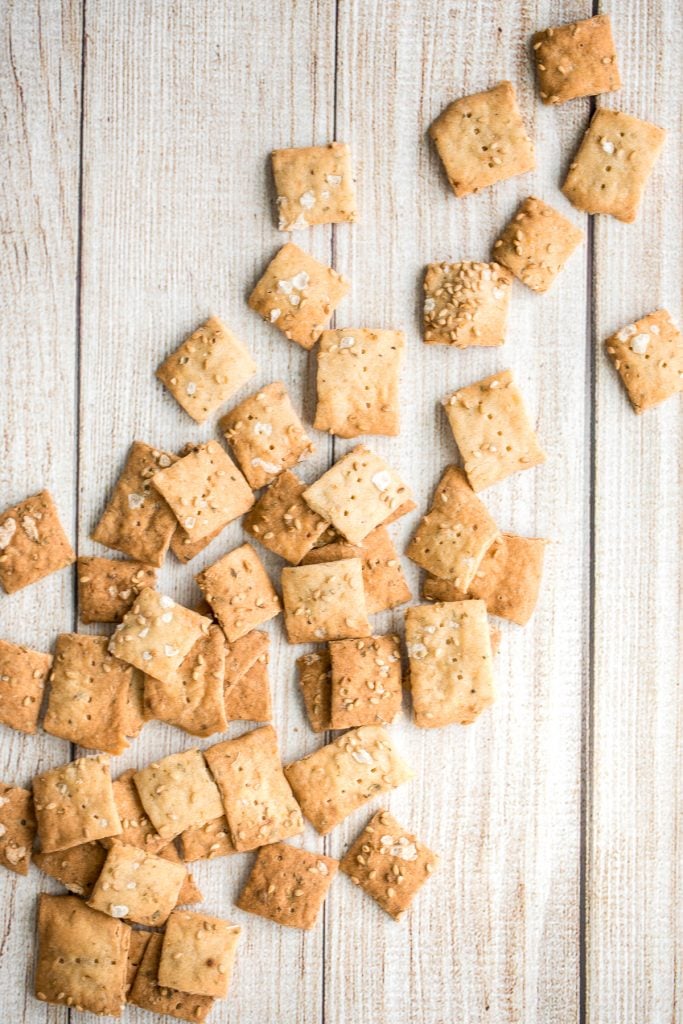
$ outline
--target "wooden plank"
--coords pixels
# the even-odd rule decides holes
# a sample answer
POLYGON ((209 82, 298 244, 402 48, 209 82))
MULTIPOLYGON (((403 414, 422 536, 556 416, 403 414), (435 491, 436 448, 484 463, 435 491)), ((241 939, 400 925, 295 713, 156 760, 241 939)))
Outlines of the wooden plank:
POLYGON ((634 0, 630 5, 613 5, 611 12, 624 87, 618 95, 601 97, 599 103, 666 126, 669 133, 635 224, 627 225, 606 217, 596 218, 594 275, 595 287, 594 335, 596 388, 595 647, 592 776, 587 874, 588 919, 587 1016, 595 1024, 640 1020, 660 1024, 681 1019, 680 961, 683 954, 679 866, 683 852, 677 818, 680 812, 680 738, 683 725, 679 688, 683 676, 681 579, 681 458, 683 431, 680 400, 674 399, 640 417, 634 415, 615 372, 605 356, 603 342, 615 329, 663 305, 680 325, 683 312, 680 182, 682 149, 680 19, 675 5, 634 0))
MULTIPOLYGON (((350 0, 339 7, 337 136, 351 142, 358 163, 362 224, 336 230, 337 268, 352 278, 352 295, 340 324, 405 328, 408 339, 401 440, 369 440, 411 481, 423 510, 442 469, 457 453, 438 402, 447 391, 509 366, 514 370, 549 455, 546 467, 517 476, 482 495, 503 529, 550 537, 542 596, 535 617, 525 630, 504 624, 502 650, 497 662, 499 696, 496 706, 474 726, 419 733, 405 719, 391 729, 419 778, 381 802, 443 856, 443 864, 405 921, 396 926, 344 878, 330 893, 326 919, 325 1021, 421 1022, 476 1021, 565 1024, 578 1016, 581 710, 587 641, 589 382, 585 345, 587 249, 576 252, 552 292, 539 297, 515 283, 507 345, 501 350, 450 351, 422 346, 420 328, 421 282, 424 265, 432 260, 487 259, 495 236, 524 196, 537 194, 582 224, 558 191, 559 172, 587 120, 588 103, 582 100, 559 111, 540 107, 532 78, 527 42, 533 30, 591 12, 589 3, 369 4, 350 0), (425 134, 430 121, 454 98, 485 88, 506 77, 516 84, 524 119, 537 144, 538 171, 460 201, 452 195, 425 134)), ((368 817, 360 812, 330 837, 329 849, 338 856, 368 817)), ((418 516, 394 530, 404 544, 418 516)), ((382 624, 400 630, 403 616, 397 613, 382 624)))
MULTIPOLYGON (((0 11, 1 38, 0 105, 4 111, 2 172, 0 186, 0 375, 8 393, 0 414, 0 505, 1 509, 46 487, 53 493, 65 529, 73 543, 76 505, 76 308, 81 46, 81 3, 32 2, 5 3, 0 11)), ((58 889, 33 869, 26 879, 2 869, 0 873, 0 966, 3 1018, 57 1023, 67 1020, 68 1011, 37 1002, 33 995, 33 934, 37 892, 58 889)), ((11 641, 50 651, 57 632, 74 628, 73 571, 65 570, 11 596, 0 596, 0 636, 11 641)), ((33 774, 69 759, 69 744, 40 733, 30 737, 0 726, 0 778, 6 783, 29 786, 33 774)))

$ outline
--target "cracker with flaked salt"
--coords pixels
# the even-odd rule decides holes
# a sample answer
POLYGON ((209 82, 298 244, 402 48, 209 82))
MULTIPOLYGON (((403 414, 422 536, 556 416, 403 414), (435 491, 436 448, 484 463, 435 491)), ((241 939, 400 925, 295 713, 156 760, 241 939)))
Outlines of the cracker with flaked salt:
POLYGON ((110 773, 110 759, 106 754, 80 758, 34 777, 33 782, 34 805, 41 848, 45 852, 54 852, 119 834, 122 828, 115 802, 110 773))
POLYGON ((193 862, 199 860, 207 860, 230 855, 236 852, 230 834, 227 818, 223 816, 198 827, 185 830, 181 835, 184 862, 193 862))
POLYGON ((369 636, 370 630, 365 603, 361 562, 359 558, 349 558, 327 563, 283 568, 282 574, 282 588, 285 613, 285 626, 290 643, 299 643, 369 636))
POLYGON ((532 39, 533 54, 535 60, 541 99, 546 104, 560 104, 575 98, 597 95, 618 90, 621 86, 609 15, 602 14, 586 19, 536 32, 532 39))
POLYGON ((310 726, 314 732, 319 733, 330 729, 331 677, 331 667, 329 650, 325 649, 317 653, 306 654, 297 659, 298 682, 303 698, 310 726))
POLYGON ((107 856, 106 848, 98 841, 92 841, 64 850, 51 853, 38 852, 34 854, 33 861, 38 868, 49 876, 54 878, 76 895, 88 898, 100 874, 107 856))
POLYGON ((352 170, 349 146, 336 141, 323 146, 317 146, 274 150, 271 157, 278 209, 278 228, 282 231, 302 230, 311 225, 334 223, 353 222, 357 219, 354 176, 352 170))
POLYGON ((194 995, 159 986, 158 973, 164 937, 161 933, 151 933, 147 942, 143 957, 128 996, 128 1002, 153 1013, 171 1016, 195 1024, 201 1024, 206 1018, 214 1003, 214 998, 210 996, 194 995))
POLYGON ((219 627, 212 624, 206 634, 199 638, 178 669, 161 681, 150 676, 145 676, 145 700, 153 717, 182 729, 194 736, 205 737, 227 729, 224 694, 225 639, 219 627))
POLYGON ((36 821, 34 811, 32 793, 19 787, 14 787, 0 782, 0 864, 11 871, 23 875, 27 875, 32 853, 33 844, 36 832, 36 821))
POLYGON ((199 638, 207 634, 211 621, 190 610, 177 604, 171 598, 147 587, 140 593, 129 611, 110 639, 109 648, 110 653, 150 675, 163 680, 169 673, 177 671, 199 638))
POLYGON ((329 645, 331 667, 330 729, 345 729, 365 725, 390 724, 400 711, 402 700, 402 676, 399 637, 391 635, 370 637, 366 639, 333 641, 329 645))
POLYGON ((552 207, 533 196, 523 202, 494 245, 494 257, 503 264, 525 285, 536 292, 545 292, 551 285, 564 266, 568 258, 584 238, 584 233, 552 207))
POLYGON ((191 749, 184 752, 167 756, 135 773, 133 779, 146 814, 159 835, 169 841, 179 835, 188 828, 201 825, 218 817, 224 812, 219 791, 207 768, 203 755, 199 750, 191 749))
POLYGON ((260 848, 253 865, 251 872, 237 900, 237 906, 243 910, 271 920, 280 925, 308 930, 313 927, 339 865, 338 860, 283 843, 278 843, 260 848))
POLYGON ((61 525, 56 507, 50 493, 45 490, 22 501, 0 514, 0 584, 7 594, 11 594, 73 563, 77 559, 61 525))
POLYGON ((280 601, 267 573, 251 544, 244 544, 230 552, 198 574, 195 579, 215 614, 228 640, 233 642, 277 615, 281 609, 280 601))
POLYGON ((232 643, 227 643, 225 655, 224 696, 225 711, 228 721, 240 720, 261 721, 269 721, 272 717, 272 705, 268 673, 270 639, 267 633, 254 630, 232 643))
POLYGON ((197 912, 174 911, 169 918, 164 936, 158 974, 159 985, 181 992, 222 998, 227 997, 241 928, 226 920, 197 912))
POLYGON ((52 656, 23 646, 0 640, 0 723, 29 734, 34 734, 37 729, 38 719, 46 681, 52 664, 52 656))
POLYGON ((167 860, 134 846, 118 843, 110 848, 102 870, 88 901, 89 907, 115 918, 125 918, 135 923, 155 927, 163 925, 176 905, 186 874, 185 865, 172 863, 167 860))
POLYGON ((298 564, 312 548, 328 527, 327 522, 317 515, 301 497, 306 487, 293 472, 285 469, 264 492, 254 507, 245 517, 243 523, 244 529, 259 541, 263 546, 279 555, 292 564, 298 564))
POLYGON ((447 345, 458 348, 467 348, 472 346, 493 347, 504 344, 512 279, 511 273, 497 262, 430 263, 425 272, 423 318, 425 343, 447 345))
POLYGON ((666 310, 660 309, 620 329, 605 342, 606 350, 620 376, 635 411, 641 413, 659 404, 683 389, 683 337, 666 310))
POLYGON ((156 569, 143 563, 88 556, 80 556, 77 569, 79 616, 82 622, 88 624, 96 622, 118 622, 129 609, 142 589, 156 587, 157 573, 156 569))

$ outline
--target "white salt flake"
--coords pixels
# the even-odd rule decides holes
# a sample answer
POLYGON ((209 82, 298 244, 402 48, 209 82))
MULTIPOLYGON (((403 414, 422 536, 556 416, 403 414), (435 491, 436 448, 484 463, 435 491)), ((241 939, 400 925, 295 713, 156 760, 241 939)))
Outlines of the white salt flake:
POLYGON ((272 424, 256 420, 254 423, 253 428, 253 432, 256 436, 261 435, 270 436, 272 433, 272 424))
POLYGON ((263 468, 264 472, 276 474, 280 472, 280 467, 274 464, 262 459, 259 457, 254 457, 251 461, 252 466, 263 468))
POLYGON ((16 519, 9 517, 4 524, 0 525, 0 550, 3 550, 8 547, 16 531, 16 519))
POLYGON ((193 396, 196 394, 197 386, 195 382, 188 382, 186 386, 186 392, 188 396, 193 396))
POLYGON ((273 308, 270 312, 270 322, 272 323, 276 322, 279 318, 281 314, 281 310, 278 308, 273 308))
POLYGON ((613 143, 607 139, 603 138, 601 141, 601 146, 604 152, 610 155, 614 154, 615 148, 613 143))
POLYGON ((173 657, 177 656, 179 652, 178 649, 169 644, 164 644, 164 655, 167 657, 173 657))
POLYGON ((381 492, 387 491, 391 483, 391 476, 387 470, 381 470, 372 476, 371 481, 374 486, 381 492))
POLYGON ((408 651, 409 657, 419 660, 425 657, 427 653, 427 649, 425 645, 420 642, 408 645, 408 651))
POLYGON ((144 497, 137 493, 133 492, 128 495, 128 505, 131 510, 136 510, 144 506, 144 497))
POLYGON ((312 209, 314 206, 316 201, 315 192, 309 190, 304 193, 300 196, 299 202, 302 207, 306 209, 312 209))
POLYGON ((647 350, 650 339, 650 336, 646 333, 641 333, 633 337, 631 344, 632 351, 637 354, 645 354, 647 350))
POLYGON ((39 540, 39 535, 35 520, 31 515, 23 515, 21 522, 22 528, 31 541, 38 542, 39 540))
POLYGON ((353 759, 359 763, 370 765, 374 764, 373 758, 371 756, 365 749, 360 748, 351 752, 353 759))
POLYGON ((434 298, 430 297, 425 299, 423 308, 426 315, 434 311, 436 307, 436 302, 434 298))
POLYGON ((346 336, 341 339, 339 346, 340 349, 346 349, 350 348, 354 346, 356 342, 356 338, 352 336, 346 336))
POLYGON ((616 336, 618 341, 623 342, 627 341, 630 336, 637 334, 637 329, 635 324, 629 324, 624 327, 618 332, 616 336))
POLYGON ((336 175, 328 174, 325 179, 328 184, 334 187, 338 187, 341 183, 342 179, 342 175, 336 175))
POLYGON ((175 602, 169 597, 165 595, 161 595, 159 601, 161 608, 171 608, 175 607, 175 602))
POLYGON ((129 913, 129 908, 125 905, 115 905, 110 905, 110 912, 112 917, 118 918, 122 918, 126 917, 129 913))

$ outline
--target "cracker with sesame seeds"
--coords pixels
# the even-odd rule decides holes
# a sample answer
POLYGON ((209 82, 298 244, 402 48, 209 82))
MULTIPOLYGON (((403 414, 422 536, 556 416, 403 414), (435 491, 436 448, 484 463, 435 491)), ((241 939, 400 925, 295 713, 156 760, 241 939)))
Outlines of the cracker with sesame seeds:
POLYGON ((485 603, 479 599, 466 601, 415 606, 406 610, 406 638, 410 667, 410 677, 415 725, 421 728, 435 728, 454 723, 464 725, 472 723, 495 699, 490 630, 485 603))
POLYGON ((215 531, 200 540, 192 540, 184 529, 179 524, 171 539, 170 548, 174 555, 182 564, 186 564, 207 548, 212 541, 222 532, 223 526, 218 527, 215 531))
POLYGON ((361 560, 356 557, 332 562, 284 568, 282 572, 282 588, 285 613, 285 626, 290 644, 370 636, 370 630, 365 603, 361 560))
POLYGON ((167 860, 133 846, 117 843, 109 849, 103 868, 87 902, 91 908, 115 918, 124 918, 132 922, 153 927, 163 925, 176 905, 180 891, 186 875, 186 870, 183 864, 172 863, 167 860))
POLYGON ((153 932, 140 929, 135 930, 131 929, 130 938, 130 944, 128 952, 126 987, 126 995, 128 994, 133 984, 139 968, 142 962, 147 945, 153 932))
POLYGON ((240 928, 229 921, 202 913, 183 911, 174 911, 169 918, 164 935, 158 974, 158 979, 161 986, 187 993, 225 998, 228 993, 240 932, 240 928))
POLYGON ((331 857, 315 853, 283 843, 278 843, 260 848, 250 874, 236 902, 241 910, 269 919, 279 925, 309 930, 314 926, 332 881, 338 870, 339 862, 331 857))
POLYGON ((362 563, 362 572, 367 614, 373 614, 396 607, 410 600, 411 594, 401 566, 401 561, 388 532, 384 526, 380 526, 368 534, 361 545, 357 546, 342 542, 334 542, 312 550, 302 561, 303 565, 334 561, 344 558, 360 557, 362 563))
POLYGON ((528 417, 521 394, 513 380, 512 373, 508 370, 490 376, 469 386, 460 389, 443 399, 443 405, 463 460, 466 475, 473 490, 478 492, 504 479, 515 472, 532 468, 545 462, 546 456, 539 444, 528 417))
POLYGON ((531 40, 536 67, 540 94, 543 103, 556 105, 577 98, 597 95, 620 90, 621 84, 609 15, 605 14, 536 32, 531 40))
POLYGON ((395 436, 399 434, 399 380, 405 345, 405 337, 402 331, 389 330, 349 329, 326 330, 321 335, 317 361, 317 403, 314 424, 315 428, 343 438, 354 438, 364 434, 395 436))
POLYGON ((117 756, 127 749, 126 730, 128 722, 128 704, 134 668, 108 653, 109 637, 72 634, 60 634, 57 638, 47 707, 43 727, 47 733, 89 749, 101 750, 117 756))
POLYGON ((412 494, 396 472, 380 457, 363 445, 358 445, 340 459, 314 483, 304 491, 303 497, 312 509, 325 519, 346 539, 353 544, 360 544, 371 531, 381 524, 404 503, 412 498, 412 494))
POLYGON ((133 774, 133 780, 143 807, 156 832, 168 842, 189 828, 201 825, 218 817, 223 813, 223 806, 219 790, 210 774, 204 757, 198 749, 192 749, 168 756, 133 774))
POLYGON ((216 562, 209 566, 194 578, 209 603, 227 638, 231 643, 244 636, 255 628, 278 615, 281 610, 281 604, 264 567, 251 545, 245 543, 229 552, 216 562))
POLYGON ((288 338, 308 350, 314 346, 338 305, 349 289, 349 282, 334 270, 320 263, 311 256, 292 243, 287 243, 277 253, 254 288, 248 300, 248 305, 267 322, 275 325, 288 338))
POLYGON ((300 230, 312 225, 348 222, 354 222, 357 218, 355 188, 349 146, 343 143, 333 142, 323 146, 281 149, 273 151, 271 158, 274 182, 277 196, 279 231, 289 231, 300 230))
POLYGON ((185 340, 157 369, 156 376, 167 388, 182 408, 198 423, 202 423, 256 374, 257 367, 246 347, 217 317, 210 317, 185 340))
POLYGON ((399 637, 391 635, 370 637, 366 639, 334 641, 329 644, 331 666, 330 729, 345 729, 365 725, 390 724, 400 711, 402 700, 402 675, 399 637))
POLYGON ((91 908, 81 899, 72 895, 57 896, 43 893, 39 897, 37 921, 38 947, 35 980, 35 993, 38 1000, 104 1015, 119 1017, 125 1002, 129 946, 132 929, 122 921, 115 920, 91 908))
POLYGON ((270 639, 267 633, 254 630, 232 643, 226 643, 226 654, 224 684, 224 699, 226 718, 230 721, 242 720, 259 721, 269 721, 272 717, 272 705, 268 672, 270 639))
POLYGON ((331 689, 331 666, 329 648, 319 652, 304 655, 296 660, 299 687, 302 694, 310 726, 313 731, 317 733, 323 732, 331 728, 330 721, 331 689))
POLYGON ((137 441, 130 448, 124 468, 115 486, 109 502, 100 520, 91 534, 92 540, 126 554, 130 558, 158 568, 162 565, 177 523, 176 518, 164 499, 151 485, 151 479, 159 470, 169 467, 177 458, 173 454, 137 441))
POLYGON ((14 873, 27 875, 36 831, 36 823, 32 795, 29 791, 19 787, 14 787, 0 782, 0 864, 14 873))
POLYGON ((169 597, 149 588, 144 588, 111 637, 109 644, 110 653, 150 675, 163 680, 168 674, 177 671, 199 638, 207 633, 211 624, 210 620, 176 603, 169 597))
POLYGON ((214 1003, 214 998, 210 996, 194 995, 160 986, 158 982, 158 972, 164 938, 163 934, 152 932, 149 937, 142 960, 139 966, 131 989, 128 995, 128 1002, 150 1012, 169 1016, 196 1024, 201 1024, 206 1018, 214 1003))
POLYGON ((33 791, 37 828, 42 850, 48 853, 67 849, 92 840, 99 840, 120 834, 122 828, 115 802, 110 772, 110 756, 102 754, 78 759, 33 777, 33 791))
POLYGON ((102 845, 107 848, 115 843, 120 842, 157 854, 168 844, 169 840, 159 835, 146 814, 133 779, 136 769, 129 769, 121 774, 112 784, 114 799, 121 822, 121 830, 119 834, 102 840, 102 845))
POLYGON ((411 904, 416 894, 433 873, 439 862, 438 856, 418 840, 416 836, 403 828, 388 811, 379 811, 374 815, 340 861, 340 870, 349 876, 354 884, 360 887, 396 920, 400 920, 411 904))
POLYGON ((170 674, 162 681, 149 676, 145 676, 145 701, 154 718, 182 729, 194 736, 205 737, 227 729, 224 693, 225 637, 218 626, 210 625, 207 633, 199 638, 178 669, 170 674))
POLYGON ((683 337, 666 310, 660 309, 620 329, 605 341, 606 350, 620 376, 635 412, 639 414, 659 404, 683 389, 683 337))
POLYGON ((460 262, 456 263, 432 263, 427 266, 424 281, 424 304, 423 308, 424 340, 425 344, 442 344, 458 348, 502 346, 505 340, 512 276, 508 269, 495 262, 460 262))
POLYGON ((205 753, 207 762, 220 790, 232 841, 236 851, 242 852, 300 834, 304 829, 301 812, 283 772, 278 747, 276 731, 270 726, 263 726, 232 740, 226 740, 207 749, 205 753))
POLYGON ((480 190, 497 182, 533 170, 535 166, 534 147, 527 135, 517 104, 515 90, 510 82, 503 80, 491 89, 453 101, 432 124, 429 131, 455 195, 461 197, 480 190))
POLYGON ((33 855, 33 862, 42 871, 59 882, 76 895, 88 898, 100 874, 107 856, 106 850, 100 842, 92 841, 65 850, 51 853, 38 852, 33 855))
MULTIPOLYGON (((203 895, 196 884, 192 875, 189 871, 185 870, 185 876, 178 895, 176 906, 181 906, 203 902, 203 895)), ((174 843, 173 841, 159 851, 158 856, 163 859, 177 865, 184 865, 184 862, 179 853, 174 843)))
POLYGON ((79 616, 82 622, 86 624, 98 622, 118 622, 129 609, 140 591, 146 587, 155 588, 157 578, 157 569, 140 562, 119 560, 88 556, 80 556, 77 569, 79 616))
POLYGON ((201 826, 185 830, 181 835, 184 862, 190 862, 213 859, 219 857, 231 855, 237 852, 231 840, 227 819, 224 815, 201 826))
POLYGON ((61 525, 56 507, 50 493, 44 490, 22 501, 0 514, 0 584, 7 594, 12 594, 72 564, 77 558, 61 525))
POLYGON ((529 197, 522 204, 494 245, 494 257, 503 264, 525 285, 536 292, 545 292, 550 287, 572 253, 584 238, 584 233, 553 208, 535 197, 529 197))
POLYGON ((292 404, 284 384, 278 380, 264 387, 246 399, 218 421, 219 426, 233 450, 236 458, 249 484, 256 490, 270 483, 282 470, 287 469, 307 458, 314 450, 314 446, 304 429, 303 425, 292 404))
POLYGON ((366 725, 350 731, 304 758, 285 767, 285 774, 290 783, 304 815, 320 834, 326 834, 353 812, 381 793, 386 792, 410 780, 415 773, 401 758, 384 727, 377 725, 366 725))
POLYGON ((444 472, 435 492, 431 508, 421 521, 406 551, 409 558, 432 574, 453 584, 466 593, 485 553, 499 533, 498 528, 481 501, 475 495, 461 469, 450 465, 444 472))
POLYGON ((293 472, 286 470, 277 476, 244 519, 243 527, 265 547, 282 557, 291 564, 298 564, 328 528, 328 524, 311 509, 301 497, 306 487, 293 472))
POLYGON ((28 734, 33 734, 37 731, 38 719, 46 682, 52 663, 52 656, 35 650, 0 639, 0 723, 28 734))
POLYGON ((489 614, 504 618, 521 626, 526 625, 532 615, 537 602, 542 573, 546 540, 539 538, 528 538, 508 533, 504 533, 495 540, 484 556, 469 589, 469 596, 484 601, 489 614))
POLYGON ((562 190, 566 197, 576 208, 590 214, 608 214, 626 223, 632 223, 636 218, 644 189, 664 142, 666 131, 651 123, 617 111, 599 108, 594 115, 569 168, 562 190))

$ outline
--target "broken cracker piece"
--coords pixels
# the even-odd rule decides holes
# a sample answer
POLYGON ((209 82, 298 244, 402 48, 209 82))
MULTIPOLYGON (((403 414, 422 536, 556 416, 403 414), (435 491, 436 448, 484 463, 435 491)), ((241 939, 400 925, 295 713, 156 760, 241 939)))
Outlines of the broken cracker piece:
POLYGON ((27 875, 36 831, 36 822, 32 794, 25 789, 0 783, 0 864, 16 874, 27 875))
POLYGON ((316 653, 306 654, 297 659, 298 682, 303 698, 310 725, 314 732, 319 733, 330 729, 331 677, 329 648, 316 653))

